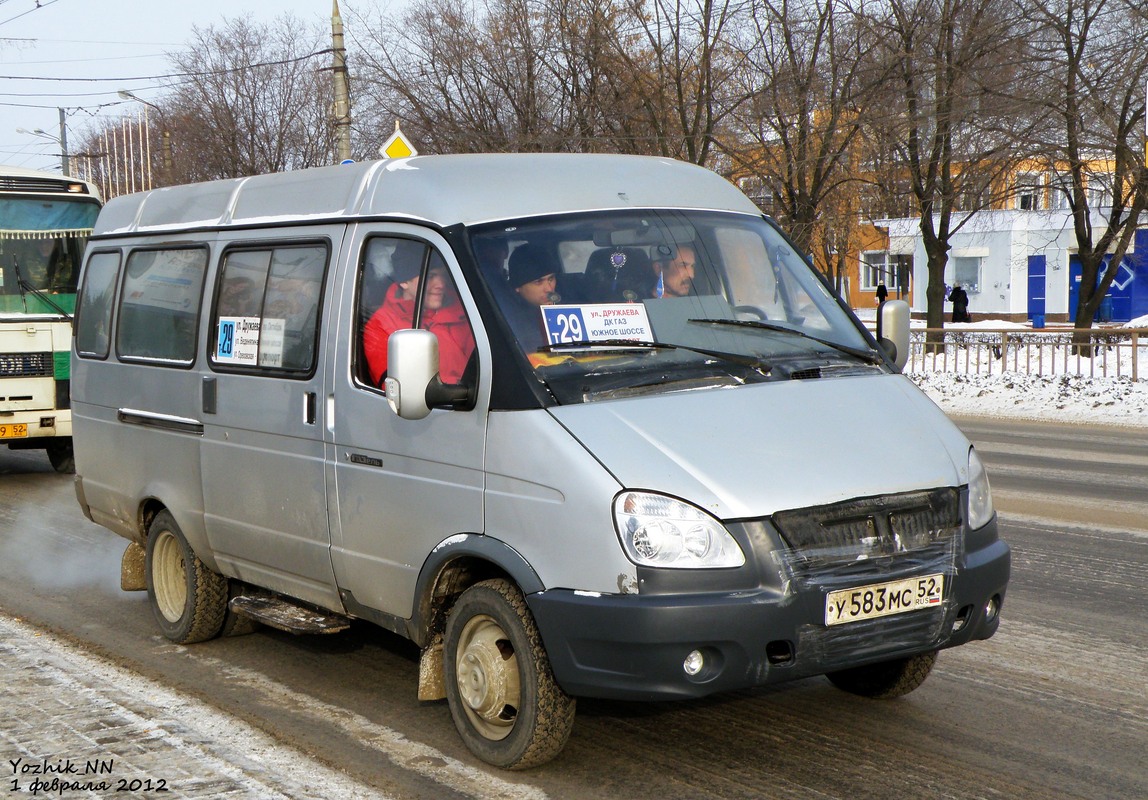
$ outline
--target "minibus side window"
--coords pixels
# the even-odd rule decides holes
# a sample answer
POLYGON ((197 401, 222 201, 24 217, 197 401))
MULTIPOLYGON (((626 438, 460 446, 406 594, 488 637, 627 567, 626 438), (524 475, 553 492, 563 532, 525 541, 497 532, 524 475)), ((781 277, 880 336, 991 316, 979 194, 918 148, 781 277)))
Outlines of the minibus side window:
POLYGON ((127 261, 120 301, 117 335, 117 351, 122 358, 154 360, 177 365, 191 365, 195 357, 197 320, 209 251, 203 247, 132 251, 127 261))
POLYGON ((443 383, 452 385, 464 383, 473 384, 473 374, 466 374, 475 349, 475 340, 469 319, 459 297, 456 285, 441 255, 437 252, 432 252, 422 284, 422 290, 417 317, 418 327, 435 333, 439 343, 439 376, 443 383))
POLYGON ((326 247, 277 248, 272 258, 263 308, 265 326, 270 329, 262 336, 269 341, 270 330, 282 327, 281 357, 275 358, 265 344, 260 346, 260 366, 276 366, 291 370, 310 370, 314 362, 316 332, 322 281, 326 264, 326 247))
POLYGON ((380 389, 386 372, 387 352, 387 340, 393 331, 412 327, 414 323, 415 301, 418 295, 418 284, 429 249, 425 243, 413 240, 390 237, 375 237, 368 240, 364 248, 359 279, 358 317, 355 330, 360 332, 361 352, 355 374, 362 383, 380 389))
POLYGON ((397 330, 418 327, 435 333, 439 342, 439 375, 444 384, 462 383, 475 347, 473 331, 458 294, 457 287, 442 256, 423 242, 391 237, 374 237, 365 245, 360 276, 357 329, 361 334, 361 352, 355 375, 361 383, 380 388, 387 371, 387 345, 390 334, 397 330))
POLYGON ((306 373, 312 369, 315 359, 315 343, 322 284, 327 262, 327 248, 322 245, 230 250, 224 256, 214 318, 214 340, 210 359, 216 365, 306 373))
POLYGON ((76 347, 78 355, 88 358, 106 358, 109 352, 114 295, 120 264, 120 252, 96 252, 89 260, 79 298, 76 323, 76 347))

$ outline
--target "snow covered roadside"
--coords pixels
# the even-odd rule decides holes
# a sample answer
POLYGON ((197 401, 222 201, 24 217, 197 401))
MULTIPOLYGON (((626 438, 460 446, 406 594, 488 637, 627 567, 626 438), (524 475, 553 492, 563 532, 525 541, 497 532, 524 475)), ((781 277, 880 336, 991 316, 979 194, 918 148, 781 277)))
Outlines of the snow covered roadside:
POLYGON ((927 372, 907 376, 948 414, 956 415, 1129 426, 1148 427, 1148 381, 1133 382, 1130 377, 1110 378, 1093 378, 1070 375, 1042 376, 1013 373, 991 375, 927 372))
MULTIPOLYGON (((922 371, 908 373, 908 377, 948 414, 960 416, 981 416, 1041 421, 1072 422, 1124 426, 1148 427, 1148 380, 1131 381, 1131 364, 1124 364, 1123 377, 1093 377, 1070 374, 1041 375, 1012 372, 991 375, 956 372, 922 371)), ((979 329, 996 330, 1014 328, 1019 331, 1032 330, 1028 325, 992 320, 970 323, 946 324, 946 330, 975 332, 979 329)), ((876 315, 874 309, 859 309, 854 312, 871 325, 876 315)), ((1148 316, 1129 321, 1124 327, 1148 328, 1148 316)), ((1047 367, 1061 363, 1059 357, 1047 361, 1047 367)), ((914 320, 913 327, 923 327, 923 321, 914 320)))

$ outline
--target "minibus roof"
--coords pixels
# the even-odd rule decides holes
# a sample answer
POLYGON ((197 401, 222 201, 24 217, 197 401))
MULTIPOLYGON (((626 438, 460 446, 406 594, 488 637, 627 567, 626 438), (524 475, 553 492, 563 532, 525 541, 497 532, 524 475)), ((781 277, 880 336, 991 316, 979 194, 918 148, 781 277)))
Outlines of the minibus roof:
POLYGON ((354 218, 408 219, 441 227, 574 211, 637 208, 683 208, 733 211, 757 215, 761 213, 730 181, 702 167, 668 158, 604 154, 477 154, 423 156, 342 165, 164 188, 114 198, 105 205, 92 236, 254 226, 354 218))

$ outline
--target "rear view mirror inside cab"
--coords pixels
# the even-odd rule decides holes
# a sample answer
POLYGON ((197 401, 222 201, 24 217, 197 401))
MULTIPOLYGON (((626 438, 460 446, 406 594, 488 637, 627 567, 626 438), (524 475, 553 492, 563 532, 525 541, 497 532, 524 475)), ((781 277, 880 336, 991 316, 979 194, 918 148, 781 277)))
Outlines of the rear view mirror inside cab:
POLYGON ((668 225, 662 220, 658 220, 656 225, 652 220, 647 224, 639 226, 614 230, 602 230, 594 232, 593 241, 597 247, 617 247, 655 245, 666 241, 691 242, 696 238, 697 232, 687 225, 668 225))

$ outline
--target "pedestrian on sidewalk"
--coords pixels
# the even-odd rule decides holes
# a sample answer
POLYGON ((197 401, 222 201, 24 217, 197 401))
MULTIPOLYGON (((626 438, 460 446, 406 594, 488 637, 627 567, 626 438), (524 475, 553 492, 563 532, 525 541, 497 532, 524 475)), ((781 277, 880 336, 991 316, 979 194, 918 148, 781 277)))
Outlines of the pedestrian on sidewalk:
POLYGON ((949 300, 953 305, 951 320, 953 323, 964 322, 971 322, 972 318, 968 311, 968 307, 969 299, 967 294, 960 284, 955 284, 949 294, 949 300))

